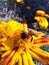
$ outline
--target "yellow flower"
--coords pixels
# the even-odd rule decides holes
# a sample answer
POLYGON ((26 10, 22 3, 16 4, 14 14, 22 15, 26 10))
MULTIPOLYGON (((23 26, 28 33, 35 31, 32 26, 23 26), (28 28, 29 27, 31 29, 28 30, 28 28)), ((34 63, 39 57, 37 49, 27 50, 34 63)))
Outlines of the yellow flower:
POLYGON ((41 16, 36 16, 33 18, 37 20, 40 27, 44 28, 48 28, 48 24, 49 26, 47 19, 41 16))
POLYGON ((44 12, 46 11, 38 10, 37 10, 35 14, 35 15, 34 19, 37 20, 38 23, 41 28, 43 28, 47 29, 49 25, 49 23, 47 19, 48 17, 49 19, 49 15, 44 12))
POLYGON ((23 2, 23 0, 16 0, 17 3, 19 3, 23 2))
POLYGON ((46 38, 42 37, 47 35, 41 32, 38 32, 34 30, 30 29, 28 29, 27 24, 22 24, 17 22, 13 20, 9 20, 8 22, 4 22, 0 23, 0 51, 2 51, 6 50, 6 52, 1 56, 2 60, 1 59, 0 65, 15 65, 18 61, 18 65, 35 65, 35 64, 32 59, 32 57, 43 63, 43 64, 48 63, 49 63, 49 53, 45 51, 44 52, 41 48, 40 50, 40 46, 42 46, 49 45, 49 37, 44 37, 46 38), (37 32, 38 36, 36 36, 38 37, 34 36, 37 32))

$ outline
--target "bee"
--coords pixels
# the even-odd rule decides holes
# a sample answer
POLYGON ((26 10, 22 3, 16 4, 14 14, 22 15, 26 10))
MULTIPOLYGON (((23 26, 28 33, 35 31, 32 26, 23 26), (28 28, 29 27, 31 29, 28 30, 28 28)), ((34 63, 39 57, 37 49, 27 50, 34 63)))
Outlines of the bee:
POLYGON ((23 39, 28 38, 30 38, 28 37, 33 35, 37 37, 38 36, 38 32, 32 29, 28 29, 30 30, 26 30, 21 33, 21 38, 23 39))

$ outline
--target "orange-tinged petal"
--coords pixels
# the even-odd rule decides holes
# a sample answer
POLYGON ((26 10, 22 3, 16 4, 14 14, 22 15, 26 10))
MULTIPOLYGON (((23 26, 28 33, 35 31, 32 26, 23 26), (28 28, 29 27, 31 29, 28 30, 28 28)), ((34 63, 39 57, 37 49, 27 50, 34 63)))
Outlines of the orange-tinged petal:
POLYGON ((49 61, 47 61, 42 57, 36 54, 30 50, 29 49, 29 53, 30 53, 32 57, 41 62, 44 64, 48 62, 49 61))
POLYGON ((6 50, 4 46, 2 45, 0 45, 0 51, 6 50))
POLYGON ((30 46, 34 47, 40 47, 45 46, 49 46, 49 42, 45 42, 41 43, 37 43, 30 46))
POLYGON ((14 65, 17 61, 18 63, 18 55, 20 55, 16 52, 11 60, 8 65, 14 65))
POLYGON ((38 46, 36 47, 45 46, 49 45, 49 37, 44 37, 46 38, 41 37, 41 38, 34 40, 34 42, 33 46, 38 46))
POLYGON ((9 49, 13 49, 14 45, 14 41, 12 39, 8 38, 4 43, 2 43, 5 47, 5 48, 9 49), (11 43, 12 43, 12 44, 11 45, 11 43))
POLYGON ((37 10, 36 13, 36 15, 41 15, 42 17, 45 13, 45 11, 39 10, 37 10))
POLYGON ((11 50, 7 51, 2 55, 2 59, 3 58, 7 56, 11 53, 11 50))
POLYGON ((49 37, 44 37, 46 38, 41 37, 41 38, 34 40, 35 45, 37 43, 49 42, 49 37))
POLYGON ((44 51, 41 49, 37 47, 34 47, 30 49, 35 53, 44 57, 48 57, 49 59, 49 53, 45 51, 44 51))
POLYGON ((1 65, 8 65, 8 63, 13 56, 15 52, 16 51, 12 51, 9 56, 5 59, 3 60, 1 65))

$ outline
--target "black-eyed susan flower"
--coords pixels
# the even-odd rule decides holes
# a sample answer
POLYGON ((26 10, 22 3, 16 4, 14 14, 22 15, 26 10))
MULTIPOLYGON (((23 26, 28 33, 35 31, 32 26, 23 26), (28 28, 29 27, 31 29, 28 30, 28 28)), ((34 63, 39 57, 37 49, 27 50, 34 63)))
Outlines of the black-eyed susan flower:
POLYGON ((41 16, 35 16, 36 21, 37 20, 40 27, 47 29, 49 24, 48 25, 48 20, 45 18, 41 16))
POLYGON ((44 52, 41 48, 40 50, 40 46, 42 46, 49 45, 49 37, 44 37, 46 38, 42 37, 47 35, 41 32, 38 32, 34 30, 28 28, 27 26, 28 25, 24 23, 24 24, 19 23, 13 20, 8 21, 10 22, 4 22, 0 23, 0 51, 6 50, 6 52, 0 57, 2 58, 0 64, 1 65, 16 65, 14 64, 18 63, 18 65, 35 65, 35 63, 33 61, 32 57, 43 63, 43 64, 48 63, 49 63, 49 53, 45 51, 44 52), (38 33, 37 38, 35 34, 37 33, 37 35, 38 33))
POLYGON ((48 17, 49 19, 49 15, 44 12, 46 11, 38 10, 37 10, 35 14, 35 15, 34 19, 38 21, 37 22, 41 28, 43 28, 47 29, 49 25, 49 23, 47 19, 48 17))

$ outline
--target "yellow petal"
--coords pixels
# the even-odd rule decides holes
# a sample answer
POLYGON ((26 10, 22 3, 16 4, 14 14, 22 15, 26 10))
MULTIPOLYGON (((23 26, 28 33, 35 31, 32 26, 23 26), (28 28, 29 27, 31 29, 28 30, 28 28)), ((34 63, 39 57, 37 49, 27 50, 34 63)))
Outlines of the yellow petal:
POLYGON ((29 52, 28 51, 27 49, 26 53, 29 65, 35 65, 29 52))
POLYGON ((49 53, 45 51, 44 51, 41 49, 37 47, 32 48, 30 49, 35 53, 44 57, 48 57, 49 59, 49 53))
POLYGON ((7 51, 2 55, 2 58, 4 58, 4 57, 9 55, 11 51, 11 50, 7 51))
POLYGON ((36 13, 36 15, 42 15, 42 17, 45 13, 45 11, 39 10, 37 10, 36 13))
POLYGON ((10 38, 9 38, 3 43, 2 43, 5 48, 8 49, 13 49, 14 45, 14 41, 10 38))
POLYGON ((26 53, 25 52, 22 54, 23 64, 24 65, 29 65, 26 53))
POLYGON ((20 55, 16 52, 8 65, 14 65, 17 61, 18 63, 18 55, 20 55), (15 61, 16 61, 16 62, 15 63, 15 61))
POLYGON ((0 47, 0 51, 2 51, 7 50, 3 47, 0 47))
POLYGON ((10 55, 5 59, 2 61, 2 65, 7 65, 10 60, 14 54, 15 52, 16 51, 12 51, 10 55))
POLYGON ((22 65, 22 57, 23 56, 19 55, 18 65, 22 65))
POLYGON ((33 44, 34 43, 32 46, 38 46, 36 47, 45 46, 49 45, 49 37, 44 37, 46 38, 41 37, 41 38, 34 40, 33 44))
POLYGON ((48 62, 49 61, 47 61, 44 59, 42 59, 44 58, 36 54, 30 50, 29 49, 29 53, 30 53, 32 57, 41 62, 44 64, 48 62))

